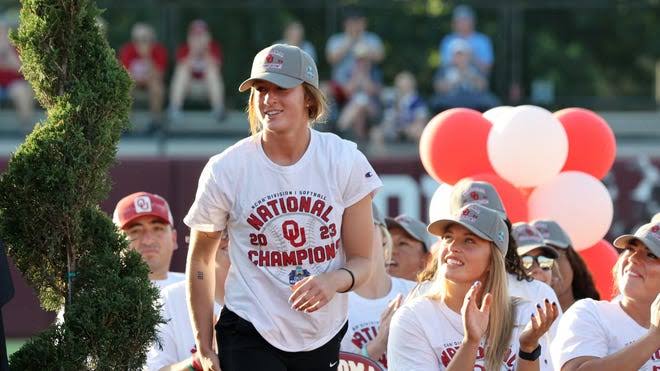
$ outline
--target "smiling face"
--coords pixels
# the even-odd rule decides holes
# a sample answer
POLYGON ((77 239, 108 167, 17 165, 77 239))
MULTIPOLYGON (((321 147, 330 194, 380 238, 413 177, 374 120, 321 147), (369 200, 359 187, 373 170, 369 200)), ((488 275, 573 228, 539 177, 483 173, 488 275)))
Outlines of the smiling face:
POLYGON ((306 106, 310 104, 308 99, 305 95, 305 90, 302 85, 287 89, 263 80, 258 80, 253 85, 253 95, 251 99, 258 120, 264 129, 273 132, 278 132, 295 131, 307 128, 309 119, 309 113, 306 106))
POLYGON ((654 254, 642 243, 638 240, 634 239, 627 243, 625 250, 620 257, 621 261, 621 275, 618 283, 620 291, 625 297, 644 302, 652 302, 656 296, 660 293, 660 258, 654 254))
POLYGON ((464 283, 471 284, 475 281, 479 280, 484 283, 487 278, 491 256, 491 242, 479 237, 466 228, 458 224, 451 224, 444 232, 441 236, 441 249, 439 262, 438 262, 440 270, 446 279, 455 283, 464 283))
POLYGON ((176 233, 168 223, 157 217, 151 216, 142 216, 132 221, 123 229, 130 243, 129 247, 140 253, 143 259, 150 268, 150 279, 166 279, 170 264, 173 252, 176 247, 176 233))

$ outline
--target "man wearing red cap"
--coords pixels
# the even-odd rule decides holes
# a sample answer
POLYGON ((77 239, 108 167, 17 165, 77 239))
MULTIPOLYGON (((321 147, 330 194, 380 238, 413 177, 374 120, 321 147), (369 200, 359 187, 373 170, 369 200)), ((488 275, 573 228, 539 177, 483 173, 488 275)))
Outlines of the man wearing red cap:
POLYGON ((186 276, 182 273, 169 272, 173 251, 177 248, 176 239, 176 232, 173 227, 173 218, 167 201, 161 196, 145 192, 139 192, 128 195, 119 201, 113 213, 113 221, 126 235, 130 242, 130 247, 141 254, 143 259, 150 268, 149 279, 162 290, 167 285, 183 280, 186 276))

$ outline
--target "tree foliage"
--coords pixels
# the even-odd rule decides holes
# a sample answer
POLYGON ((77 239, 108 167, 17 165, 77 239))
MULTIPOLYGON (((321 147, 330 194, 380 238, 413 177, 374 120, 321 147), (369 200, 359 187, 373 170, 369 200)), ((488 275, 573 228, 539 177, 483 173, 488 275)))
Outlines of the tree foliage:
POLYGON ((47 111, 47 119, 38 125, 12 157, 7 170, 0 180, 0 232, 14 261, 28 282, 36 289, 43 308, 53 311, 64 308, 64 320, 32 339, 11 358, 11 367, 17 369, 139 369, 144 362, 146 349, 155 338, 155 325, 161 320, 156 305, 158 291, 148 281, 148 268, 136 252, 129 251, 127 243, 107 216, 97 207, 110 190, 109 166, 113 163, 120 134, 127 127, 131 101, 130 95, 131 81, 97 27, 95 17, 101 13, 91 0, 23 0, 20 15, 20 28, 10 36, 20 52, 25 77, 32 84, 39 102, 47 111))

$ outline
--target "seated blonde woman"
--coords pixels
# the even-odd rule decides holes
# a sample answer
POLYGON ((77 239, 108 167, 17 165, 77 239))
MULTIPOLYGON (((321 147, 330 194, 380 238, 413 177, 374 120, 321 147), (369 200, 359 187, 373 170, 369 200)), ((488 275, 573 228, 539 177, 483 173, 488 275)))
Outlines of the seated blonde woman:
POLYGON ((504 257, 509 243, 508 227, 499 213, 478 204, 469 204, 449 218, 435 221, 428 228, 429 232, 441 237, 441 245, 437 253, 438 272, 428 293, 405 303, 395 314, 391 324, 388 348, 389 370, 540 370, 541 340, 559 314, 558 304, 546 300, 543 305, 539 305, 531 316, 533 304, 509 297, 504 257))

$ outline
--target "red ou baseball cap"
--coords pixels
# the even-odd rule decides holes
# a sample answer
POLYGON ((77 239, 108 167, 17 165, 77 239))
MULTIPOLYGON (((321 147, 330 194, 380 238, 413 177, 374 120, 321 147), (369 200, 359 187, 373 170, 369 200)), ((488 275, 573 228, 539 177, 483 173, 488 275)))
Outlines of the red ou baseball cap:
POLYGON ((166 223, 173 225, 173 219, 169 205, 165 199, 158 195, 145 192, 138 192, 129 195, 121 199, 118 203, 113 213, 113 221, 118 227, 122 229, 129 223, 137 218, 145 216, 153 216, 161 219, 166 223))

